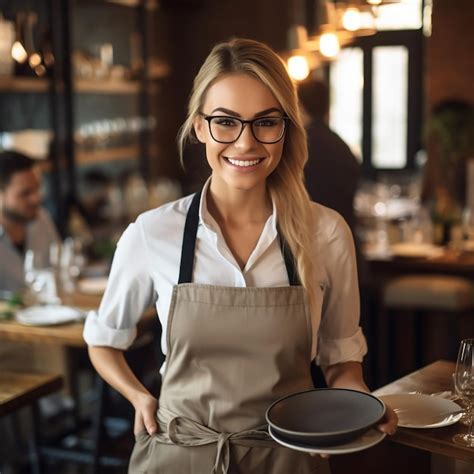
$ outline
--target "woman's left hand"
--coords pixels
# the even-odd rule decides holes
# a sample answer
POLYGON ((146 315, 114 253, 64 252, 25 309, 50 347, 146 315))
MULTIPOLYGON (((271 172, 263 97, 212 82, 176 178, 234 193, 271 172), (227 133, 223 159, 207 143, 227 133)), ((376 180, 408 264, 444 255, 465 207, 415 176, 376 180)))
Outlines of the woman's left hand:
POLYGON ((387 435, 392 435, 396 432, 398 423, 398 417, 391 407, 390 408, 387 404, 385 414, 380 423, 376 427, 379 431, 389 434, 387 435))

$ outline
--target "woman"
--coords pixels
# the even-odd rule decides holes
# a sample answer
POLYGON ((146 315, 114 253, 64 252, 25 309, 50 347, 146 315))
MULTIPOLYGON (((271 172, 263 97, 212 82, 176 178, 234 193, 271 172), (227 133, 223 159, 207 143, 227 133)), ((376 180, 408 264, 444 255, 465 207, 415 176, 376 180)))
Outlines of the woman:
MULTIPOLYGON (((108 287, 98 314, 87 318, 85 333, 91 359, 98 372, 130 401, 136 410, 135 423, 136 443, 130 464, 130 472, 186 473, 230 472, 235 473, 302 473, 327 472, 327 461, 275 445, 266 435, 264 413, 271 402, 284 395, 311 388, 310 361, 316 356, 330 387, 346 387, 366 391, 360 364, 367 347, 358 324, 358 291, 353 246, 347 225, 337 213, 309 201, 303 182, 303 168, 307 158, 306 137, 299 115, 295 90, 282 61, 266 45, 250 40, 236 39, 213 48, 194 81, 187 118, 178 137, 181 156, 186 141, 193 136, 205 144, 207 159, 213 173, 201 192, 143 214, 125 232, 118 245, 108 287), (122 352, 134 340, 136 323, 144 309, 155 301, 163 329, 162 348, 167 357, 159 403, 135 377, 126 364, 122 352)), ((391 410, 381 429, 391 433, 396 428, 396 417, 391 410)))

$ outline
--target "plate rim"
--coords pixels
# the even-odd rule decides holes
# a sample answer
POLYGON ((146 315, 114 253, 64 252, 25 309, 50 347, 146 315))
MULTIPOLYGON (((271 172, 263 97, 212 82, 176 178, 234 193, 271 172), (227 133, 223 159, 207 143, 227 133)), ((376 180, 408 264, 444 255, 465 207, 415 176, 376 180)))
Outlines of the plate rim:
POLYGON ((303 443, 294 443, 290 440, 283 440, 276 434, 272 430, 271 426, 268 426, 268 431, 271 438, 279 444, 288 448, 307 453, 336 455, 341 454, 347 454, 364 450, 372 447, 384 440, 387 434, 379 431, 374 428, 371 428, 354 440, 362 437, 371 431, 380 435, 378 437, 369 443, 349 448, 348 447, 344 448, 348 443, 343 444, 330 447, 312 447, 303 443))
MULTIPOLYGON (((398 427, 404 428, 417 429, 428 429, 439 428, 452 425, 458 422, 464 414, 460 413, 455 416, 448 422, 442 422, 432 423, 428 425, 400 423, 400 419, 398 423, 398 427)), ((446 402, 451 403, 455 405, 459 408, 463 408, 452 400, 446 398, 440 397, 436 397, 429 394, 421 393, 412 393, 402 392, 400 393, 396 393, 390 394, 380 395, 381 398, 386 397, 401 396, 405 398, 412 397, 418 398, 421 396, 425 400, 442 400, 446 402)), ((394 407, 387 400, 387 404, 393 409, 394 407)))
POLYGON ((278 427, 270 419, 269 413, 274 406, 282 401, 308 392, 333 391, 342 391, 355 392, 369 397, 376 400, 382 407, 382 414, 376 421, 368 425, 358 428, 359 430, 368 430, 384 417, 386 412, 386 406, 383 400, 382 400, 376 395, 358 390, 346 388, 333 388, 330 387, 326 388, 316 388, 305 390, 284 396, 274 401, 267 409, 265 413, 265 418, 269 426, 273 427, 277 430, 289 434, 290 436, 295 435, 300 437, 327 436, 335 436, 349 434, 355 430, 346 430, 327 432, 319 432, 305 433, 278 427))

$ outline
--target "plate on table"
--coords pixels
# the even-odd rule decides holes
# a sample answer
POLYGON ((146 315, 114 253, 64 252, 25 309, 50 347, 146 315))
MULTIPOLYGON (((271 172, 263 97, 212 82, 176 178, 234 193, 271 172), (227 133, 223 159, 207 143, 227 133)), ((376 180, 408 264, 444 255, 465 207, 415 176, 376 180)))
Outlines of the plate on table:
POLYGON ((440 257, 444 254, 444 250, 442 247, 431 244, 425 243, 421 243, 401 242, 403 243, 392 244, 390 248, 392 255, 397 257, 412 258, 435 258, 440 257))
POLYGON ((17 311, 15 315, 16 321, 22 324, 34 326, 39 326, 58 325, 81 320, 83 317, 83 312, 79 309, 61 305, 47 305, 43 306, 34 306, 17 311))
POLYGON ((445 398, 431 396, 424 394, 401 393, 397 394, 379 396, 381 399, 395 411, 399 419, 398 427, 427 429, 448 426, 457 422, 462 418, 463 413, 460 413, 461 407, 453 401, 445 398))
POLYGON ((299 451, 315 454, 323 454, 334 455, 351 453, 367 449, 379 443, 385 438, 386 434, 381 432, 374 428, 367 431, 362 435, 357 438, 345 443, 333 446, 317 446, 310 444, 287 439, 275 433, 269 425, 268 431, 271 437, 278 443, 283 446, 299 451))
POLYGON ((108 277, 89 277, 91 278, 86 278, 79 280, 78 285, 78 289, 80 293, 94 295, 102 295, 105 291, 107 285, 108 277))

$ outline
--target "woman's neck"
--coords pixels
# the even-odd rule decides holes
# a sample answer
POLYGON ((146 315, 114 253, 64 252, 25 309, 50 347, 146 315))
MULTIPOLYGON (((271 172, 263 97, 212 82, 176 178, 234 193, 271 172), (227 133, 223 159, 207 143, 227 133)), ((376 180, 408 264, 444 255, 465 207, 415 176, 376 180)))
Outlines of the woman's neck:
POLYGON ((211 181, 207 195, 207 206, 210 213, 219 224, 223 223, 240 224, 260 223, 265 222, 272 213, 272 203, 265 185, 263 186, 249 190, 229 189, 227 186, 224 190, 218 183, 211 181))

